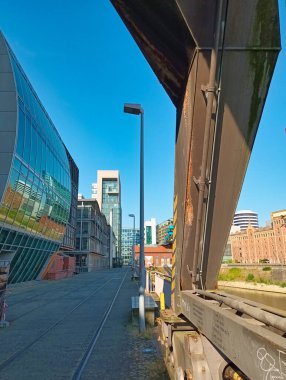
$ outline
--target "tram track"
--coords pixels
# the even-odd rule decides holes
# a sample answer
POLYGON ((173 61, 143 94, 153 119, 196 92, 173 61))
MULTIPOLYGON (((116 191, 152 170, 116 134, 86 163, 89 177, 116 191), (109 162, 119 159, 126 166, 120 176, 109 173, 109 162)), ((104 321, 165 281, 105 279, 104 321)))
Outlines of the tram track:
MULTIPOLYGON (((103 284, 95 289, 95 291, 90 294, 86 297, 74 307, 66 313, 59 319, 51 325, 44 331, 38 336, 29 343, 14 353, 0 364, 0 372, 11 364, 17 359, 21 357, 24 353, 28 352, 28 350, 44 337, 49 334, 52 330, 67 319, 73 313, 85 303, 93 296, 105 287, 109 283, 114 280, 114 278, 110 278, 112 279, 109 279, 103 284)), ((126 271, 124 278, 125 278, 127 273, 126 271)))
MULTIPOLYGON (((51 288, 53 287, 56 292, 61 291, 62 291, 62 289, 66 284, 66 282, 61 282, 63 281, 61 279, 59 283, 58 281, 50 282, 43 287, 39 286, 35 287, 37 289, 32 289, 32 291, 34 290, 35 291, 39 289, 41 292, 25 298, 21 298, 18 302, 13 302, 13 297, 21 296, 21 293, 15 294, 8 294, 7 300, 10 304, 12 297, 12 303, 9 307, 14 307, 20 304, 22 304, 28 301, 30 301, 39 297, 43 298, 45 296, 51 293, 51 288), (47 291, 43 293, 42 290, 44 289, 47 288, 47 291)), ((73 285, 73 289, 78 289, 77 285, 73 285)), ((81 287, 86 287, 86 285, 82 285, 81 287)), ((101 277, 98 281, 99 282, 101 281, 101 277)), ((73 279, 73 277, 70 277, 69 279, 73 279)), ((63 280, 67 280, 67 279, 63 279, 63 280)), ((94 281, 93 284, 94 286, 94 281)))
MULTIPOLYGON (((22 287, 10 287, 8 286, 6 290, 7 296, 7 300, 10 301, 10 300, 20 296, 28 290, 29 293, 35 291, 35 288, 36 289, 42 290, 46 288, 49 290, 45 293, 41 293, 41 296, 51 293, 50 292, 51 287, 55 287, 55 288, 59 286, 59 282, 57 281, 47 281, 43 284, 27 285, 23 282, 24 286, 22 287)), ((24 299, 21 298, 21 300, 17 302, 13 302, 13 306, 14 306, 20 303, 23 303, 23 301, 28 301, 38 297, 40 295, 38 294, 30 296, 24 299)), ((68 277, 70 278, 65 278, 60 280, 60 286, 65 285, 67 280, 68 281, 74 279, 74 277, 68 277)), ((80 278, 80 275, 76 277, 76 278, 80 278)))
POLYGON ((26 288, 25 287, 22 291, 15 293, 13 293, 14 289, 7 288, 7 296, 6 298, 9 303, 12 301, 12 305, 9 307, 14 307, 25 302, 35 299, 40 296, 45 296, 45 295, 50 293, 51 289, 51 287, 55 287, 55 288, 60 284, 51 283, 50 281, 50 283, 42 285, 34 285, 28 286, 32 288, 28 290, 29 295, 32 291, 33 294, 35 290, 39 290, 41 291, 46 288, 49 289, 45 292, 40 294, 34 294, 27 297, 23 299, 21 296, 25 293, 26 288), (19 301, 15 302, 12 300, 18 297, 21 297, 19 301))
MULTIPOLYGON (((48 302, 44 302, 44 303, 33 308, 31 308, 27 311, 21 314, 15 318, 13 319, 8 318, 10 323, 12 323, 20 319, 25 316, 30 314, 36 310, 42 308, 49 305, 54 302, 57 301, 63 297, 69 296, 69 295, 74 293, 75 290, 84 289, 88 290, 95 287, 94 286, 95 284, 94 283, 88 287, 86 287, 86 285, 79 286, 81 287, 76 287, 72 289, 64 294, 61 294, 60 296, 53 298, 48 302)), ((21 302, 19 302, 10 306, 10 309, 19 305, 19 303, 22 303, 28 300, 34 299, 39 297, 44 298, 42 297, 50 293, 50 291, 48 291, 43 294, 45 295, 39 294, 35 296, 27 299, 25 299, 21 302)), ((99 280, 96 284, 96 285, 102 281, 99 280)))
POLYGON ((128 272, 128 270, 126 270, 126 272, 114 296, 106 309, 100 322, 94 334, 91 339, 87 349, 86 349, 78 366, 73 375, 72 380, 80 380, 85 369, 88 363, 90 357, 93 351, 102 330, 111 311, 124 282, 128 272))

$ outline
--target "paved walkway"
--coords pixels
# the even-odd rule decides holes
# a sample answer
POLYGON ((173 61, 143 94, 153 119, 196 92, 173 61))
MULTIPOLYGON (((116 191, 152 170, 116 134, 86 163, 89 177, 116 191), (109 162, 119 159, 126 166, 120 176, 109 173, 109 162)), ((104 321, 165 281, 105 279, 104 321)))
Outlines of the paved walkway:
POLYGON ((15 380, 82 379, 168 379, 164 372, 164 366, 155 341, 150 332, 140 336, 138 328, 131 326, 131 296, 138 293, 137 283, 131 281, 130 269, 122 268, 83 274, 59 281, 46 281, 23 284, 10 288, 7 300, 9 306, 6 319, 10 322, 10 328, 0 329, 0 376, 1 380, 11 379, 15 380))

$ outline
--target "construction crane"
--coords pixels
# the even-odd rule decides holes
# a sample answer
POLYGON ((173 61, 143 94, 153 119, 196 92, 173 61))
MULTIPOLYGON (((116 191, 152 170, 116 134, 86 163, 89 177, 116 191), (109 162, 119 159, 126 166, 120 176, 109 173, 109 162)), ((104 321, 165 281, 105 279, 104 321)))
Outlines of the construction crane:
POLYGON ((278 7, 277 0, 110 0, 114 6, 177 109, 174 199, 174 249, 172 279, 172 309, 162 316, 162 339, 171 376, 178 379, 214 379, 225 378, 286 379, 286 315, 254 303, 223 294, 219 295, 212 292, 216 287, 218 272, 242 185, 280 47, 280 37, 278 7))

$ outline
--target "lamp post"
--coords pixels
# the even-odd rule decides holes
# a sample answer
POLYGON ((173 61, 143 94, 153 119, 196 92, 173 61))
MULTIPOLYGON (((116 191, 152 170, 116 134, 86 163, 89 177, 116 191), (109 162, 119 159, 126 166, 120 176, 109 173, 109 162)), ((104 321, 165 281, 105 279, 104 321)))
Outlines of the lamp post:
POLYGON ((109 260, 109 266, 111 270, 113 267, 113 227, 112 229, 113 223, 113 210, 111 207, 110 212, 110 223, 109 221, 110 227, 110 243, 109 260))
POLYGON ((124 112, 129 114, 140 115, 140 245, 139 268, 139 280, 140 278, 139 287, 139 326, 140 332, 145 331, 145 273, 144 250, 144 111, 140 104, 124 104, 124 112))
POLYGON ((132 269, 134 272, 135 268, 135 215, 133 214, 128 214, 130 215, 128 216, 133 218, 133 237, 132 254, 132 269))

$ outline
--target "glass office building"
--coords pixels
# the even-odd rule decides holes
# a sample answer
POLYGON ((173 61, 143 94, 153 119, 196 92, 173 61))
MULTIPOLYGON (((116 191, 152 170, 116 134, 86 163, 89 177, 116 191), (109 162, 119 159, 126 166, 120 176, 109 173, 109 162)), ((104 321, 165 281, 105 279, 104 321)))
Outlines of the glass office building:
POLYGON ((121 238, 122 220, 121 197, 121 193, 120 176, 118 170, 97 170, 97 183, 92 184, 92 198, 97 200, 101 211, 105 216, 107 221, 111 226, 116 238, 116 258, 119 259, 121 258, 121 238))
POLYGON ((68 223, 67 221, 66 229, 61 248, 61 250, 68 254, 69 253, 64 251, 75 250, 76 242, 76 237, 77 215, 78 189, 79 175, 79 171, 77 166, 66 147, 65 147, 69 163, 71 179, 71 204, 68 223))
POLYGON ((65 147, 57 131, 4 37, 0 33, 0 201, 0 257, 9 254, 13 255, 9 278, 9 282, 13 283, 36 279, 45 265, 52 253, 58 250, 62 243, 71 208, 71 178, 69 161, 65 147))
POLYGON ((122 252, 121 256, 123 261, 123 265, 133 264, 132 263, 132 251, 133 245, 139 245, 140 243, 140 230, 138 229, 133 230, 132 228, 122 228, 122 233, 121 242, 122 252))

